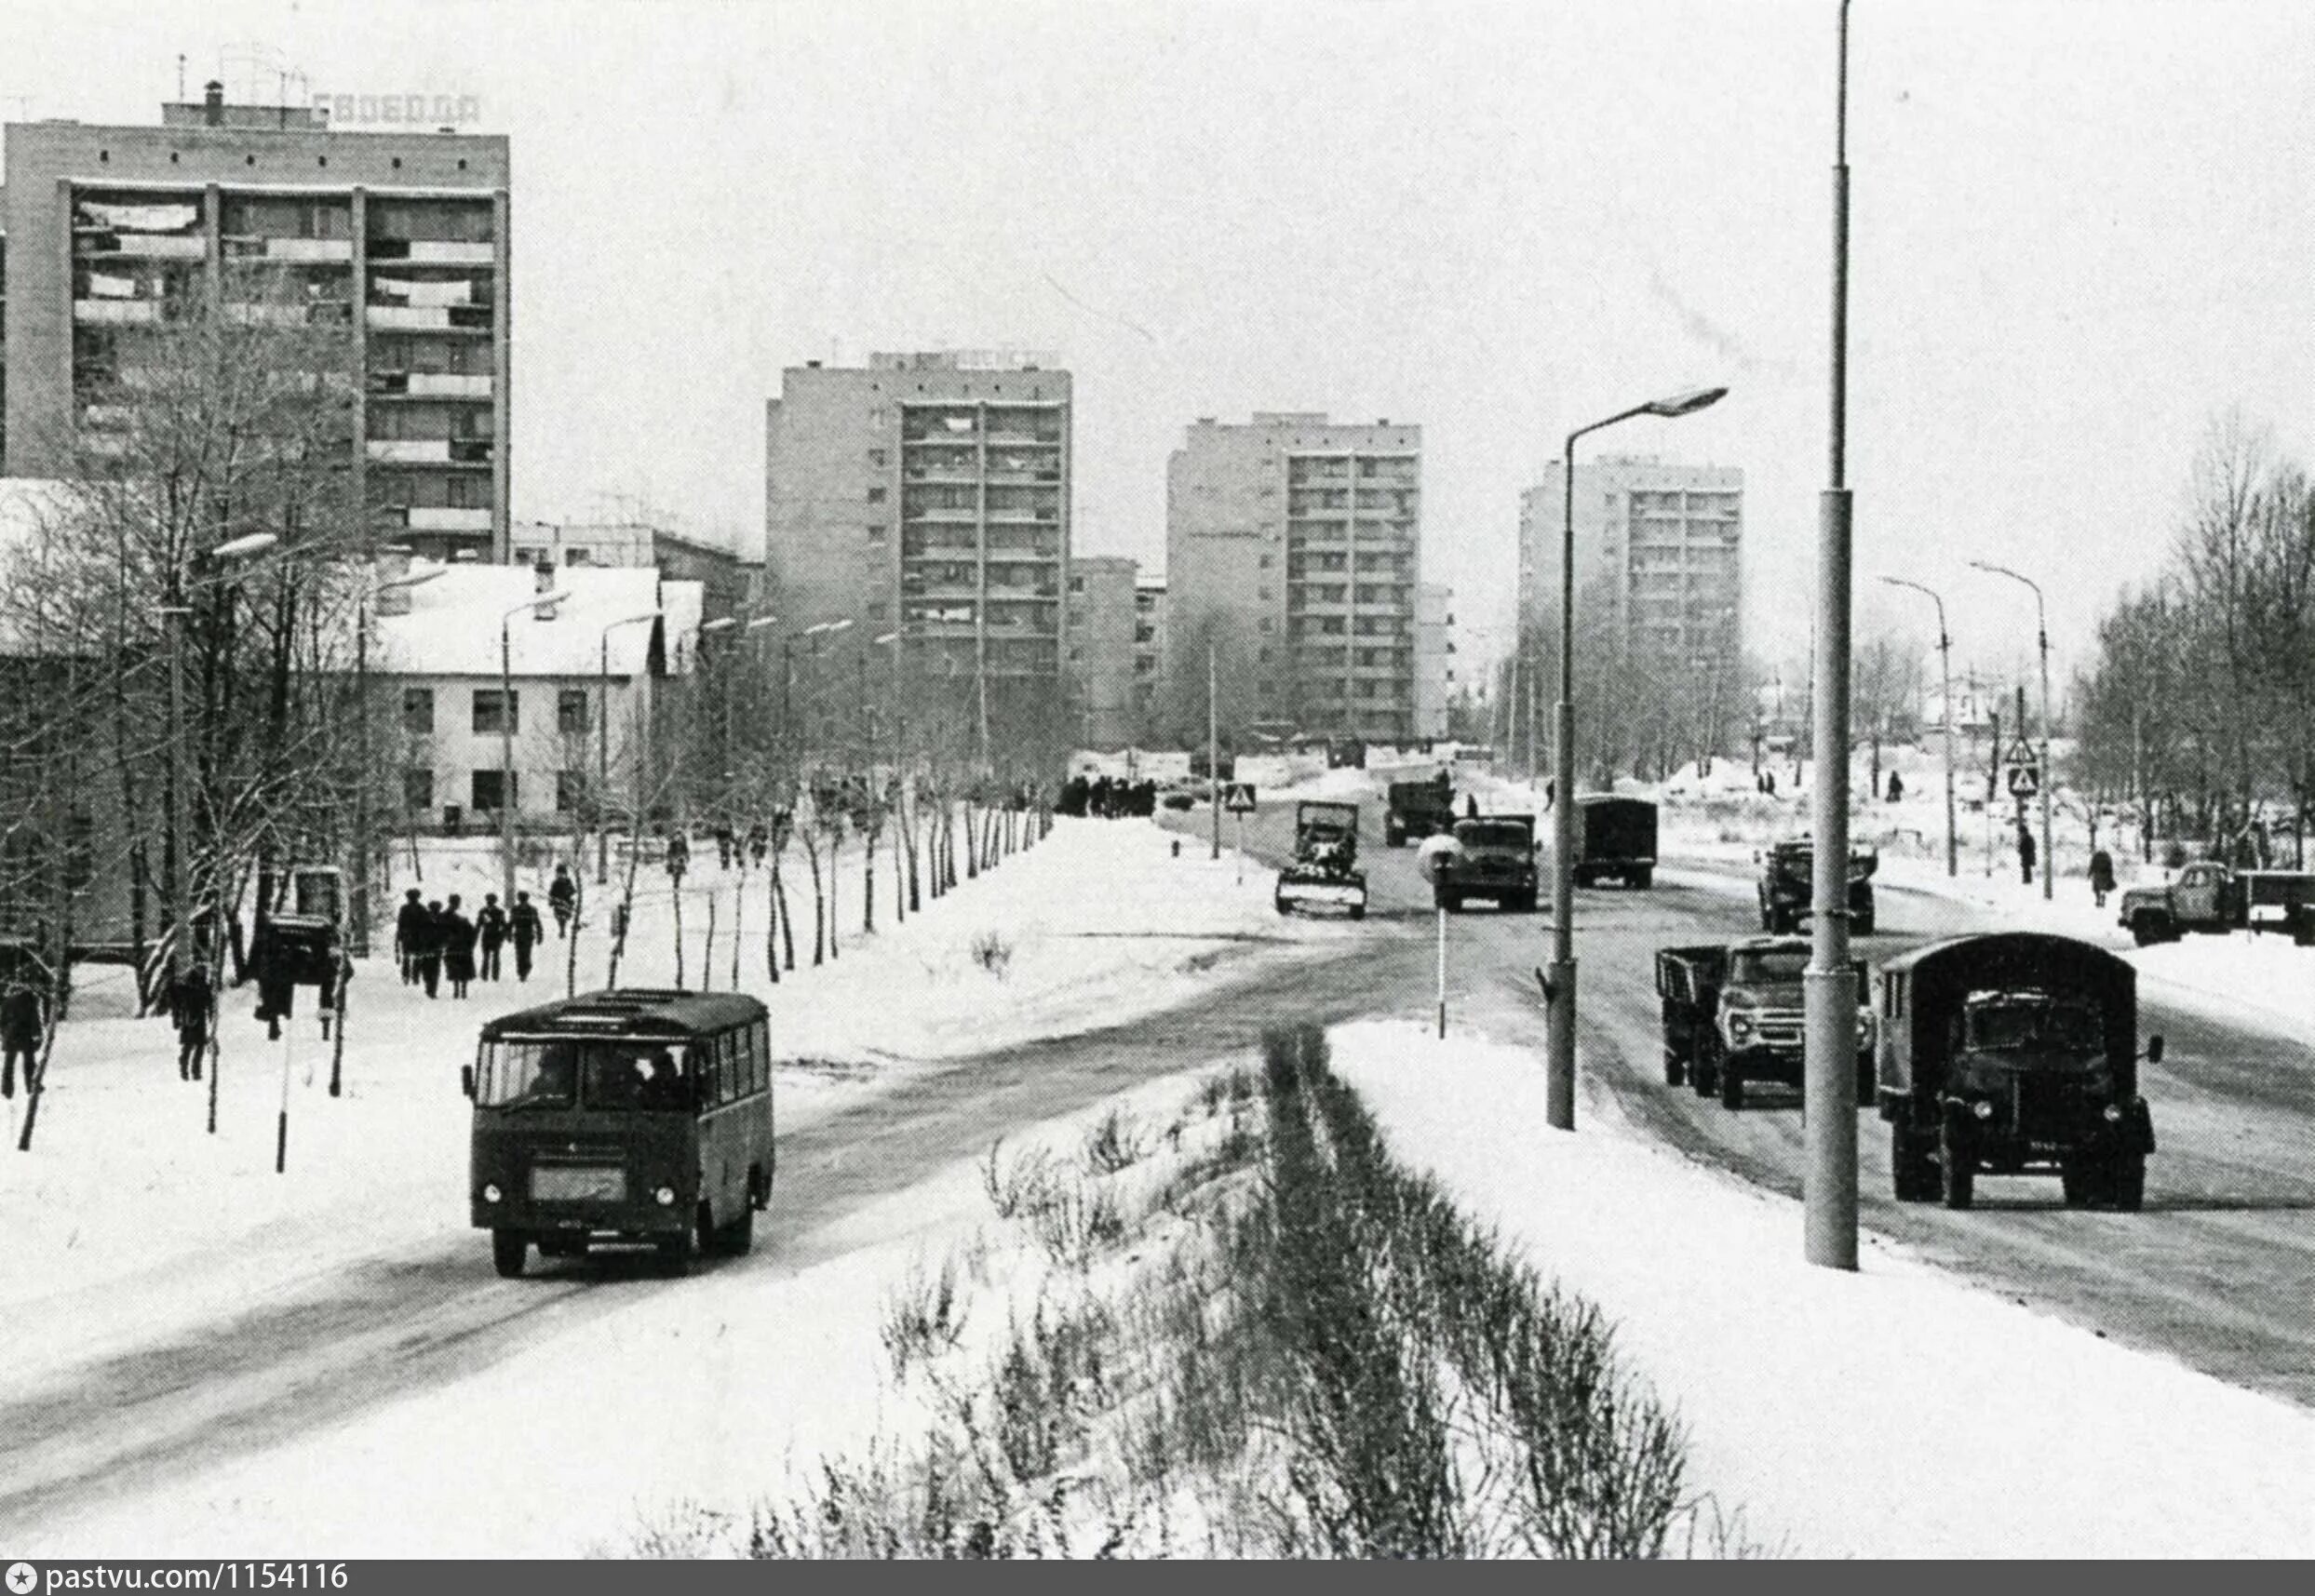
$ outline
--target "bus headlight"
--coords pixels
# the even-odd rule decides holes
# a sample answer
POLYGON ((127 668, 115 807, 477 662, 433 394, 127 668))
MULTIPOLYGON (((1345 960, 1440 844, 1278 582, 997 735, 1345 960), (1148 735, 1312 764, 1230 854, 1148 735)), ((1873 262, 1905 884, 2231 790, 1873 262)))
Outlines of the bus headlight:
POLYGON ((483 1201, 495 1204, 503 1200, 503 1190, 494 1183, 486 1183, 481 1189, 483 1201))
POLYGON ((675 1202, 677 1194, 672 1187, 663 1186, 656 1189, 653 1195, 657 1203, 664 1207, 671 1207, 675 1202))
POLYGON ((2119 1105, 2109 1104, 2103 1108, 2103 1117, 2108 1123, 2118 1123, 2123 1119, 2123 1111, 2119 1105))
POLYGON ((1972 1104, 1972 1112, 1980 1120, 1990 1120, 1994 1114, 1994 1106, 1991 1101, 1981 1099, 1972 1104))

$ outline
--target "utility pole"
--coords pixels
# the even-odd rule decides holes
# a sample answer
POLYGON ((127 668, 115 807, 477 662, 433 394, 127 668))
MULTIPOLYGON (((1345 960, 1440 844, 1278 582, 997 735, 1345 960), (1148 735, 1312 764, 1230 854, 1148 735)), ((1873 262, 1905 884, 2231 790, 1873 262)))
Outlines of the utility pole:
POLYGON ((1208 672, 1209 789, 1209 809, 1211 819, 1211 860, 1218 861, 1220 830, 1220 783, 1218 773, 1218 755, 1217 690, 1218 678, 1216 645, 1209 635, 1207 652, 1208 672))
POLYGON ((1854 1271, 1857 1267, 1858 1187, 1854 1058, 1857 998, 1848 921, 1851 495, 1845 482, 1846 364, 1848 335, 1849 173, 1846 158, 1849 1, 1839 10, 1835 168, 1833 175, 1833 282, 1830 349, 1828 485, 1821 499, 1818 635, 1814 665, 1816 783, 1813 787, 1812 958, 1805 978, 1805 1097, 1807 1158, 1804 1194, 1807 1262, 1819 1267, 1854 1271))

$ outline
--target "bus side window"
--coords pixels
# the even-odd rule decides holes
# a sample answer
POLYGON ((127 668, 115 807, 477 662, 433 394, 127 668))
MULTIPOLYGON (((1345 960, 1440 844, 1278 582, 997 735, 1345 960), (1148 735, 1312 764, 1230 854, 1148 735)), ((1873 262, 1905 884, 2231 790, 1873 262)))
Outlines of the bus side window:
POLYGON ((768 1021, 751 1027, 751 1047, 758 1063, 759 1078, 763 1088, 768 1091, 772 1084, 768 1021))
POLYGON ((735 1053, 734 1034, 727 1032, 717 1038, 716 1050, 720 1087, 720 1101, 727 1104, 736 1100, 743 1093, 744 1087, 735 1053))

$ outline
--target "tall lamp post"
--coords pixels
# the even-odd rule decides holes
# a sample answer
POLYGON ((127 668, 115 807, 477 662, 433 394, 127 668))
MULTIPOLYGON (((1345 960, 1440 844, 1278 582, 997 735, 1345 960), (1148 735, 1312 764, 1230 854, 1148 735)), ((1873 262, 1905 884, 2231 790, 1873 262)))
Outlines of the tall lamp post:
POLYGON ((1878 579, 1886 584, 1911 589, 1931 597, 1937 609, 1940 629, 1942 732, 1945 747, 1945 785, 1947 866, 1949 878, 1958 876, 1958 851, 1953 711, 1951 700, 1950 641, 1941 596, 1922 583, 1884 574, 1878 579))
POLYGON ((820 638, 825 636, 835 636, 851 628, 855 623, 851 617, 821 622, 803 629, 803 635, 809 641, 807 667, 810 677, 808 707, 815 716, 818 712, 822 684, 817 665, 820 638))
POLYGON ((1564 482, 1558 691, 1555 722, 1553 936, 1552 959, 1544 977, 1547 1013, 1546 1111, 1548 1124, 1562 1131, 1574 1129, 1576 1009, 1576 966, 1573 945, 1575 824, 1574 819, 1575 767, 1572 690, 1575 571, 1573 517, 1575 446, 1582 436, 1639 416, 1676 418, 1692 414, 1719 401, 1729 390, 1717 387, 1679 394, 1634 407, 1568 433, 1562 460, 1564 482))
POLYGON ((1968 563, 1976 570, 2009 578, 2030 587, 2036 598, 2042 704, 2039 746, 2040 778, 2039 784, 2041 839, 2041 894, 2047 901, 2053 897, 2054 859, 2052 851, 2052 789, 2055 782, 2050 756, 2050 728, 2052 716, 2046 608, 2042 589, 2033 580, 2008 567, 1974 559, 1968 563))
POLYGON ((1849 211, 1849 170, 1846 159, 1849 0, 1841 0, 1837 75, 1836 161, 1833 173, 1833 279, 1829 369, 1828 486, 1820 498, 1819 607, 1811 650, 1814 738, 1811 959, 1804 979, 1805 1256, 1812 1266, 1853 1271, 1857 1267, 1858 1187, 1855 1079, 1856 975, 1851 962, 1848 912, 1849 837, 1851 495, 1845 483, 1845 443, 1849 211))
POLYGON ((1218 861, 1220 834, 1220 784, 1218 775, 1217 689, 1218 685, 1217 648, 1210 637, 1207 647, 1208 704, 1209 807, 1211 828, 1210 859, 1218 861))
MULTIPOLYGON (((660 621, 664 611, 654 610, 617 620, 602 627, 599 640, 598 712, 598 780, 595 802, 598 840, 598 885, 608 882, 608 829, 604 810, 609 798, 608 766, 610 685, 608 642, 611 632, 623 626, 660 621)), ((637 806, 643 802, 641 766, 644 752, 639 740, 638 752, 637 806)), ((635 828, 639 831, 639 813, 635 828)))
MULTIPOLYGON (((170 967, 173 979, 182 976, 191 962, 191 847, 187 825, 184 771, 190 759, 185 744, 184 685, 182 658, 184 624, 191 611, 186 589, 206 584, 225 573, 197 574, 188 582, 182 570, 172 570, 168 597, 158 609, 167 624, 169 681, 169 756, 168 772, 168 798, 171 848, 165 862, 169 868, 171 906, 170 967)), ((212 562, 231 562, 269 550, 279 541, 275 533, 257 533, 225 541, 191 559, 197 572, 212 562)))
MULTIPOLYGON (((359 742, 359 770, 356 785, 356 835, 358 856, 349 896, 348 950, 353 957, 368 957, 371 874, 375 852, 371 838, 370 787, 374 772, 371 733, 372 710, 366 675, 370 628, 377 600, 388 592, 408 590, 437 578, 446 568, 437 566, 421 572, 376 583, 362 597, 357 615, 356 685, 359 742)), ((334 1073, 332 1096, 337 1094, 334 1073)))
POLYGON ((503 903, 511 906, 516 900, 517 873, 515 841, 516 774, 513 753, 514 702, 511 684, 511 621, 515 615, 557 603, 568 596, 563 590, 536 595, 507 610, 502 617, 501 631, 502 693, 500 703, 503 784, 500 798, 504 892, 503 903))

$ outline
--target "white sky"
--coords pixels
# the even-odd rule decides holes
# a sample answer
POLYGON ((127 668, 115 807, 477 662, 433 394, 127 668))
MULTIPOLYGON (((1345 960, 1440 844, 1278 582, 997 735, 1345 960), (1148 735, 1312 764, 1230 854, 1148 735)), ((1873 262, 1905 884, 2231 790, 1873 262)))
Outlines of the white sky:
MULTIPOLYGON (((1295 408, 1426 427, 1425 575, 1452 582, 1466 628, 1507 617, 1516 496, 1568 428, 1666 390, 1727 382, 1735 393, 1714 412, 1586 441, 1744 468, 1754 646, 1797 659, 1805 648, 1817 492, 1824 486, 1835 0, 1539 0, 1524 5, 1318 4, 298 4, 0 0, 0 114, 152 122, 184 54, 190 91, 251 44, 303 70, 314 91, 471 92, 514 145, 516 238, 515 513, 582 516, 605 493, 640 493, 704 530, 760 540, 761 406, 785 365, 889 348, 1013 345, 1056 349, 1077 376, 1077 549, 1163 562, 1164 459, 1192 417, 1295 408)), ((2046 579, 2058 649, 2078 650, 2113 588, 2156 566, 2176 518, 2187 463, 2209 417, 2234 405, 2306 448, 2315 293, 2308 184, 2315 9, 2301 0, 1967 4, 1861 0, 1853 18, 1854 236, 1850 458, 1860 570, 1913 575, 1946 591, 1959 658, 2007 667, 2031 649, 2029 597, 1963 568, 1969 557, 2003 558, 2046 579)), ((1861 627, 1912 610, 1860 580, 1861 627)))

